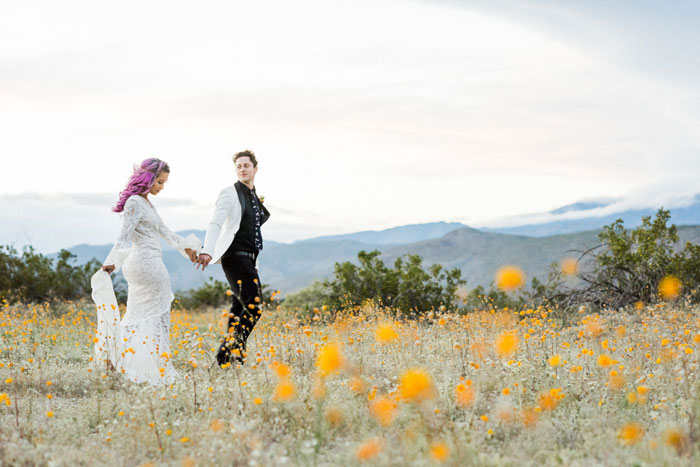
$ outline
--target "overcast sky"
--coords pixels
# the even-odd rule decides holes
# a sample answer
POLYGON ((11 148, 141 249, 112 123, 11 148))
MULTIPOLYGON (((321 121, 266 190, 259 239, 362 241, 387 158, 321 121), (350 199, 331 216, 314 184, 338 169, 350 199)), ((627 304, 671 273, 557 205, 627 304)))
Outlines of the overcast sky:
POLYGON ((697 1, 515 1, 319 0, 239 2, 131 1, 46 1, 0 2, 0 152, 2 159, 0 191, 0 244, 32 244, 44 252, 81 243, 109 243, 116 237, 120 220, 110 210, 136 162, 153 155, 168 161, 172 171, 167 187, 153 202, 172 229, 206 228, 218 191, 236 180, 230 155, 245 148, 253 149, 261 162, 256 184, 273 216, 263 232, 268 239, 287 241, 320 235, 443 220, 481 226, 518 214, 544 211, 584 199, 617 197, 639 206, 679 203, 700 190, 700 8, 697 1))

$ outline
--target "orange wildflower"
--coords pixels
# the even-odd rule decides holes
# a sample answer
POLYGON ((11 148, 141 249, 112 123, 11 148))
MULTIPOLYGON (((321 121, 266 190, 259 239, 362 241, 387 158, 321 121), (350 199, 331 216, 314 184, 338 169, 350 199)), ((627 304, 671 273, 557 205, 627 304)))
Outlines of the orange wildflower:
POLYGON ((665 444, 676 449, 677 452, 680 453, 684 450, 688 442, 688 438, 684 432, 680 428, 674 427, 665 430, 662 437, 665 444))
POLYGON ((564 397, 564 395, 559 388, 554 388, 547 392, 544 392, 539 396, 538 401, 538 405, 542 410, 546 410, 550 411, 555 409, 558 405, 560 400, 564 397))
POLYGON ((616 390, 622 389, 625 386, 626 382, 624 375, 620 374, 615 370, 611 370, 609 374, 608 385, 611 389, 616 390))
POLYGON ((561 263, 560 270, 564 275, 569 276, 575 276, 578 271, 578 261, 573 258, 564 258, 561 263))
POLYGON ((637 423, 628 423, 622 427, 619 431, 617 436, 621 443, 627 445, 633 445, 639 442, 643 438, 645 431, 641 425, 637 423))
POLYGON ((475 340, 470 347, 471 352, 480 360, 483 360, 486 355, 488 348, 488 346, 486 342, 482 340, 475 340))
POLYGON ((592 319, 587 320, 586 325, 586 335, 590 338, 594 338, 598 336, 603 333, 604 329, 602 324, 598 318, 590 318, 592 319))
POLYGON ((362 378, 358 377, 353 377, 349 382, 349 386, 350 390, 356 394, 361 394, 364 392, 365 388, 365 384, 362 378))
POLYGON ((279 382, 276 388, 273 398, 275 401, 282 402, 287 402, 293 399, 296 395, 296 389, 294 385, 290 380, 284 380, 279 382))
POLYGON ((432 398, 436 395, 431 376, 425 370, 419 369, 411 369, 404 372, 401 376, 399 382, 399 387, 401 395, 404 399, 415 403, 419 403, 432 398))
POLYGON ((501 358, 512 356, 517 350, 519 345, 518 336, 516 331, 507 331, 500 334, 497 338, 495 344, 495 348, 498 354, 501 358))
POLYGON ((383 448, 383 442, 379 439, 373 438, 366 441, 357 448, 356 455, 357 460, 362 462, 370 460, 377 456, 383 448))
POLYGON ((329 407, 325 413, 325 417, 329 424, 334 427, 339 426, 343 422, 344 418, 343 412, 339 408, 333 407, 329 407))
POLYGON ((602 354, 598 356, 597 362, 599 366, 604 368, 607 367, 611 366, 613 364, 613 360, 609 356, 605 354, 602 354))
POLYGON ((476 398, 476 394, 474 390, 471 386, 470 381, 467 381, 467 383, 461 383, 456 386, 454 393, 455 401, 458 406, 464 408, 472 405, 476 398))
POLYGON ((448 458, 450 454, 450 450, 448 446, 445 442, 439 441, 431 444, 430 449, 430 455, 433 460, 440 462, 444 462, 448 458))
POLYGON ((370 403, 370 413, 381 425, 387 427, 391 425, 395 417, 397 410, 397 404, 387 396, 379 396, 370 403))
POLYGON ((271 363, 271 367, 277 376, 277 377, 281 379, 285 379, 289 377, 291 373, 291 370, 288 365, 278 361, 274 361, 271 363))
POLYGON ((375 333, 375 338, 379 343, 384 344, 398 340, 398 334, 394 328, 390 323, 382 323, 377 326, 375 333))
POLYGON ((321 376, 325 377, 340 370, 344 366, 345 362, 340 347, 337 343, 330 343, 322 347, 317 356, 316 365, 319 369, 321 376))
POLYGON ((496 274, 496 284, 501 290, 510 291, 520 288, 525 283, 525 274, 519 267, 510 265, 509 266, 505 266, 499 269, 496 274))
POLYGON ((533 408, 525 408, 522 413, 522 422, 525 427, 532 427, 536 425, 539 416, 537 411, 533 408))
POLYGON ((501 404, 495 409, 495 414, 497 418, 500 422, 505 424, 509 424, 514 422, 516 418, 516 412, 513 406, 509 404, 501 404))
POLYGON ((661 280, 658 287, 659 295, 665 300, 675 300, 679 295, 682 288, 681 281, 676 277, 672 275, 668 275, 661 280))
POLYGON ((210 425, 210 427, 213 432, 217 432, 221 430, 224 426, 224 424, 222 420, 217 418, 218 419, 214 419, 210 425))

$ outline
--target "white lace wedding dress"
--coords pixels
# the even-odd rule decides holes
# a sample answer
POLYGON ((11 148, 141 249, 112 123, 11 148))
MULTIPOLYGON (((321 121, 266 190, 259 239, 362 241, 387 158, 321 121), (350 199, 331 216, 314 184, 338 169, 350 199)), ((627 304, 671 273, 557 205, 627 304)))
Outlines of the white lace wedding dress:
POLYGON ((174 297, 172 292, 168 273, 162 259, 160 239, 164 239, 186 257, 185 249, 190 248, 196 251, 201 249, 201 241, 194 234, 184 238, 168 229, 150 202, 141 196, 131 196, 126 202, 122 215, 122 227, 117 241, 105 261, 105 265, 115 265, 115 272, 121 268, 128 285, 128 296, 125 315, 121 320, 110 276, 101 269, 92 277, 92 296, 98 311, 98 325, 95 343, 96 362, 100 363, 108 361, 118 370, 122 372, 129 380, 154 384, 165 384, 171 382, 176 373, 171 362, 169 342, 171 303, 174 297))

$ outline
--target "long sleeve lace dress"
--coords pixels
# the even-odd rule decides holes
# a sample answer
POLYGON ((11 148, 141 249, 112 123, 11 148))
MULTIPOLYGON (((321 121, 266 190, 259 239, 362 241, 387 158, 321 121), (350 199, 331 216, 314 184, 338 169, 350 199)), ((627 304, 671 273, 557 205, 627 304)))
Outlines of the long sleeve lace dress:
POLYGON ((168 272, 163 262, 160 241, 161 237, 186 257, 185 249, 201 250, 201 241, 194 234, 184 238, 168 229, 150 202, 141 196, 131 196, 125 204, 122 216, 122 227, 117 241, 105 261, 105 265, 115 265, 115 272, 121 268, 128 285, 128 295, 125 315, 119 321, 119 313, 110 277, 105 271, 99 270, 92 278, 93 296, 98 312, 98 329, 95 349, 98 362, 108 361, 131 381, 158 384, 169 383, 176 374, 171 362, 169 342, 171 303, 174 297, 171 288, 168 272))

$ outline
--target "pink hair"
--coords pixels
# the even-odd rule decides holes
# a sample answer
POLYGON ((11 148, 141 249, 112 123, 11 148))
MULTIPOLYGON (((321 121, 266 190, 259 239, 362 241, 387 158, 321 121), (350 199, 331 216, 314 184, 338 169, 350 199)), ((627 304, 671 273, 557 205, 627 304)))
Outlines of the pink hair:
POLYGON ((129 179, 124 190, 120 192, 119 199, 116 205, 113 209, 114 212, 122 212, 125 204, 129 197, 149 192, 153 186, 159 174, 164 171, 169 173, 169 166, 162 160, 155 158, 148 158, 143 161, 140 166, 134 168, 134 172, 129 179))

